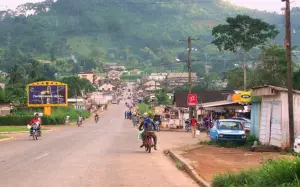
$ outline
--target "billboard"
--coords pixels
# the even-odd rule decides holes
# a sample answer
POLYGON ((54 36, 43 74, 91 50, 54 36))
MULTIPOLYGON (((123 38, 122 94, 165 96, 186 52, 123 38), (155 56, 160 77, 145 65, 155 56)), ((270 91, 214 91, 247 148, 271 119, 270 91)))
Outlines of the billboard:
POLYGON ((241 103, 251 103, 251 98, 252 100, 251 96, 251 92, 249 91, 245 91, 237 94, 233 94, 232 98, 232 102, 233 101, 241 103))
POLYGON ((45 107, 50 106, 48 107, 55 106, 68 106, 68 101, 67 103, 68 97, 67 93, 68 88, 66 84, 58 82, 50 81, 43 81, 39 82, 35 82, 27 85, 27 103, 28 107, 45 107))

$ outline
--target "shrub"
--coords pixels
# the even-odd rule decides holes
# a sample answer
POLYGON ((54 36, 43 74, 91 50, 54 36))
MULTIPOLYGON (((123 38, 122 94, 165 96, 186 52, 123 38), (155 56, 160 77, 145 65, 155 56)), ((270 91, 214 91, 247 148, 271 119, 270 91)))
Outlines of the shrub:
MULTIPOLYGON (((58 108, 53 108, 53 111, 52 116, 43 116, 42 119, 43 125, 49 125, 64 124, 64 122, 66 118, 66 116, 70 116, 70 120, 73 121, 71 122, 76 121, 78 116, 81 115, 85 118, 87 118, 90 116, 90 112, 86 111, 78 111, 73 108, 73 107, 60 108, 56 107, 58 108)), ((33 113, 36 112, 42 112, 42 110, 37 108, 38 109, 29 110, 25 110, 19 111, 14 115, 0 116, 0 126, 12 125, 16 126, 20 126, 28 124, 28 123, 33 117, 33 113)))
POLYGON ((300 182, 299 177, 300 179, 300 161, 299 157, 294 159, 282 159, 274 161, 270 161, 263 166, 262 168, 258 169, 253 169, 235 174, 234 173, 230 173, 219 175, 215 177, 212 183, 212 187, 229 187, 233 186, 244 187, 262 187, 260 186, 269 187, 294 187, 299 186, 300 182))
POLYGON ((246 140, 245 144, 244 142, 230 141, 201 141, 200 144, 205 145, 214 145, 220 147, 230 148, 245 147, 251 147, 255 141, 259 141, 258 140, 254 135, 247 134, 246 140))
MULTIPOLYGON (((6 116, 0 116, 0 126, 8 126, 6 125, 20 126, 27 125, 29 122, 33 117, 32 115, 28 116, 30 115, 17 116, 13 115, 10 115, 6 116)), ((42 117, 43 125, 50 125, 63 124, 65 119, 58 116, 44 116, 42 117)))

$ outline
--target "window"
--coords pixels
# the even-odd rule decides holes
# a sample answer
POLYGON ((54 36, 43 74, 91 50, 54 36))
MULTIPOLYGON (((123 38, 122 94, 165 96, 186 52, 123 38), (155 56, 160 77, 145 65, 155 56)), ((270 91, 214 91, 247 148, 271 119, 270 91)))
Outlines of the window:
POLYGON ((245 128, 250 128, 251 127, 251 123, 249 122, 245 122, 244 125, 245 128))
POLYGON ((243 128, 240 122, 232 121, 220 121, 216 122, 218 123, 218 128, 224 130, 243 130, 243 128))

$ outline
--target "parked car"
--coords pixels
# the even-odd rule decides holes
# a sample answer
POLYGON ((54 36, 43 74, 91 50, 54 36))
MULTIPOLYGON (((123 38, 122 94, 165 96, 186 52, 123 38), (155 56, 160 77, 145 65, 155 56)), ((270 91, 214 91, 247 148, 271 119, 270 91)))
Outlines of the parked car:
POLYGON ((294 145, 294 146, 292 150, 295 155, 299 155, 300 153, 300 135, 299 135, 295 138, 294 145))
POLYGON ((237 117, 232 119, 240 120, 244 121, 251 122, 251 120, 247 118, 241 117, 237 117))
POLYGON ((250 133, 251 129, 251 122, 247 120, 237 119, 239 118, 234 118, 232 119, 240 121, 246 133, 250 133))
POLYGON ((118 104, 118 100, 114 99, 116 100, 112 100, 112 104, 118 104))
POLYGON ((244 141, 246 140, 246 133, 242 124, 242 122, 241 120, 229 119, 221 119, 223 120, 218 120, 214 123, 212 128, 211 128, 209 133, 210 137, 211 140, 215 141, 219 140, 223 140, 244 141))

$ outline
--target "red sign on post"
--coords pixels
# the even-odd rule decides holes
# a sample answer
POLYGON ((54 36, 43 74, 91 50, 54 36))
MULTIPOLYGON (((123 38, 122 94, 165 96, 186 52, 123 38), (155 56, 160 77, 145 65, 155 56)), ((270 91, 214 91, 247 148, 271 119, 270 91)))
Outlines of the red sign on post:
POLYGON ((187 105, 190 106, 196 106, 197 105, 198 97, 197 99, 197 94, 188 94, 187 101, 187 105))

